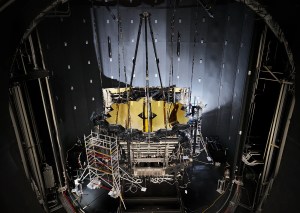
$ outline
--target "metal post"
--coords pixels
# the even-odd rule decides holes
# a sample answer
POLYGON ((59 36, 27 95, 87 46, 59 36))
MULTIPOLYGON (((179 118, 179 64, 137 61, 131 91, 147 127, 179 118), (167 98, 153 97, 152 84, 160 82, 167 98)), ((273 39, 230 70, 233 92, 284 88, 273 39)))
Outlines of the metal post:
POLYGON ((268 138, 268 141, 265 153, 265 164, 264 171, 266 174, 263 173, 263 177, 262 179, 266 178, 265 175, 268 174, 269 170, 269 166, 268 163, 271 163, 271 159, 268 158, 272 158, 272 155, 275 143, 277 136, 278 129, 284 103, 284 102, 286 95, 287 86, 285 84, 281 84, 281 89, 280 91, 278 100, 274 116, 271 126, 268 138))
POLYGON ((271 178, 269 182, 270 183, 268 183, 263 195, 261 200, 257 208, 256 213, 260 213, 262 210, 262 206, 267 197, 268 196, 273 184, 274 178, 271 178))
POLYGON ((53 156, 54 154, 54 159, 56 167, 57 174, 60 187, 62 187, 61 173, 59 167, 58 161, 59 161, 56 150, 54 142, 54 138, 51 127, 49 120, 49 113, 46 106, 44 94, 42 84, 40 79, 38 79, 39 86, 42 99, 43 106, 45 114, 47 126, 48 128, 49 135, 52 148, 53 156))
POLYGON ((35 147, 35 146, 31 132, 31 131, 25 107, 22 94, 20 87, 15 88, 17 89, 19 97, 20 104, 23 111, 22 113, 23 113, 25 124, 27 127, 27 131, 29 138, 29 146, 33 156, 33 160, 37 175, 37 182, 43 196, 45 196, 45 192, 43 182, 42 176, 41 174, 39 162, 35 147))
POLYGON ((45 156, 44 156, 40 142, 40 139, 36 123, 35 121, 36 121, 33 111, 32 104, 29 94, 28 89, 26 84, 25 83, 23 87, 25 94, 25 98, 26 96, 27 103, 29 114, 31 119, 33 132, 36 140, 36 144, 39 155, 41 161, 43 161, 45 160, 45 156))
POLYGON ((33 172, 34 173, 35 181, 37 182, 39 190, 40 190, 43 197, 44 199, 45 197, 45 193, 42 176, 40 171, 40 167, 33 140, 30 127, 26 113, 25 105, 24 104, 22 94, 20 89, 19 86, 13 87, 15 105, 16 104, 17 105, 18 113, 21 125, 27 148, 28 148, 28 154, 33 172))
POLYGON ((11 104, 11 101, 9 101, 9 109, 10 115, 12 122, 15 134, 17 141, 18 147, 20 154, 22 162, 24 168, 25 174, 28 180, 30 181, 30 177, 28 169, 27 161, 26 161, 24 152, 21 140, 19 131, 17 126, 16 119, 13 112, 11 104))
POLYGON ((145 37, 145 46, 146 62, 145 67, 146 65, 146 94, 147 112, 148 129, 148 133, 149 143, 150 141, 151 123, 151 113, 150 106, 149 83, 149 78, 148 61, 148 48, 147 31, 147 21, 149 17, 149 13, 148 12, 144 12, 142 15, 144 19, 145 23, 145 33, 144 31, 145 37))
POLYGON ((260 196, 261 196, 263 192, 264 186, 269 176, 270 168, 271 164, 272 164, 274 148, 275 142, 277 138, 277 134, 282 113, 283 106, 285 102, 286 93, 287 89, 287 85, 285 84, 281 84, 281 88, 278 100, 276 109, 269 133, 267 145, 265 153, 265 162, 261 180, 260 196))
POLYGON ((193 125, 193 137, 194 135, 193 140, 193 147, 192 154, 195 155, 196 148, 197 138, 197 124, 198 126, 197 122, 199 121, 195 121, 195 123, 193 125))
MULTIPOLYGON (((148 14, 148 20, 150 32, 151 37, 154 51, 156 63, 159 77, 161 89, 163 89, 163 87, 161 76, 159 65, 159 60, 157 56, 157 52, 155 44, 154 36, 152 27, 151 23, 150 14, 148 14)), ((164 90, 162 91, 163 93, 163 97, 165 100, 165 95, 164 90)))
POLYGON ((131 135, 130 137, 130 142, 128 139, 127 142, 127 154, 128 166, 128 170, 131 171, 131 154, 129 153, 131 153, 130 149, 131 141, 131 135))
MULTIPOLYGON (((53 121, 55 132, 57 134, 55 134, 57 142, 61 164, 62 166, 64 179, 65 181, 65 185, 68 189, 68 180, 66 174, 66 169, 65 164, 66 166, 64 154, 61 146, 60 135, 59 128, 58 130, 57 123, 57 118, 56 113, 53 102, 53 98, 51 90, 49 83, 48 77, 45 78, 45 79, 48 96, 50 105, 51 113, 53 121)), ((42 48, 38 32, 37 30, 37 37, 40 53, 43 69, 46 70, 42 48)))
MULTIPOLYGON (((29 112, 31 117, 33 128, 34 133, 37 141, 37 145, 41 159, 45 158, 43 156, 42 149, 41 149, 39 137, 38 132, 36 128, 35 120, 34 115, 32 112, 32 107, 26 84, 24 85, 24 89, 26 97, 28 104, 29 112)), ((33 59, 34 69, 34 70, 38 70, 38 68, 35 51, 33 43, 31 33, 28 38, 30 44, 31 54, 33 59)), ((26 68, 24 62, 23 62, 23 67, 26 75, 26 68)), ((38 80, 40 80, 39 78, 38 80)), ((23 58, 22 60, 23 61, 23 58)))
MULTIPOLYGON (((263 54, 265 48, 265 44, 267 31, 267 27, 266 25, 260 37, 259 46, 256 62, 255 69, 255 75, 253 78, 254 81, 252 85, 250 85, 251 81, 249 77, 248 79, 247 77, 245 89, 246 88, 251 91, 247 94, 248 92, 245 93, 244 96, 242 111, 240 115, 244 115, 246 111, 246 113, 250 114, 244 118, 241 116, 240 125, 240 130, 238 134, 237 133, 236 148, 237 152, 234 157, 234 161, 231 174, 234 174, 236 169, 241 167, 240 165, 242 161, 241 160, 242 152, 247 139, 247 138, 251 132, 251 128, 253 120, 253 116, 255 111, 255 96, 256 98, 255 92, 257 88, 260 77, 260 73, 261 65, 263 54)), ((247 89, 244 90, 247 91, 247 89)), ((238 171, 241 172, 241 170, 238 171)))
POLYGON ((275 179, 277 175, 279 170, 283 153, 285 145, 288 132, 291 118, 294 110, 295 102, 295 96, 293 96, 292 103, 291 103, 289 112, 285 127, 282 140, 280 147, 280 148, 277 160, 275 170, 274 175, 275 179))
POLYGON ((133 79, 135 69, 136 61, 136 60, 138 49, 140 37, 141 31, 142 21, 143 19, 141 15, 140 17, 140 21, 139 25, 137 38, 135 50, 133 61, 132 71, 131 75, 130 84, 130 88, 131 90, 133 79))
POLYGON ((59 128, 58 130, 57 123, 57 118, 56 113, 54 107, 52 95, 48 80, 48 76, 46 79, 47 93, 48 91, 48 93, 50 105, 51 110, 52 114, 53 121, 56 135, 56 138, 60 155, 61 162, 63 170, 63 173, 65 181, 65 184, 68 188, 68 180, 66 174, 66 167, 64 154, 61 146, 60 135, 59 128))
POLYGON ((36 59, 35 52, 34 48, 31 33, 28 38, 29 40, 31 50, 32 56, 34 67, 35 70, 38 70, 37 62, 36 59))

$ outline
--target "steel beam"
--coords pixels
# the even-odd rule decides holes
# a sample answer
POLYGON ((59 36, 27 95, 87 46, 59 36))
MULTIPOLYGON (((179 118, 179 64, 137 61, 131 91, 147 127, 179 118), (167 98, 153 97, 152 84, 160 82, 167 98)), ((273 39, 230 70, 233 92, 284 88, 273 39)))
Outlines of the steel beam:
MULTIPOLYGON (((277 104, 272 123, 271 125, 269 134, 267 144, 264 155, 265 163, 264 162, 264 167, 260 184, 260 194, 259 198, 267 189, 266 190, 265 186, 268 181, 270 177, 270 171, 272 163, 274 159, 274 158, 273 154, 276 143, 276 141, 278 137, 278 131, 284 105, 287 93, 287 85, 285 84, 281 84, 281 87, 278 99, 277 104)), ((262 198, 260 204, 260 208, 259 206, 260 209, 263 201, 263 198, 262 198)))
MULTIPOLYGON (((33 175, 38 186, 38 189, 42 195, 43 199, 45 198, 45 192, 42 175, 41 174, 39 160, 36 151, 35 146, 31 132, 31 130, 29 122, 27 116, 27 114, 21 90, 19 86, 15 86, 12 90, 14 101, 17 111, 22 131, 24 137, 27 150, 27 153, 31 167, 33 174, 33 175)), ((44 208, 47 209, 47 207, 44 208)))
POLYGON ((11 101, 9 101, 9 109, 10 115, 12 122, 16 138, 17 139, 17 143, 21 158, 25 173, 25 174, 29 182, 30 180, 30 175, 28 169, 27 160, 26 162, 25 153, 22 144, 20 136, 19 128, 18 130, 16 119, 13 110, 12 111, 11 101))
POLYGON ((282 157, 286 142, 288 132, 291 118, 292 117, 295 105, 295 96, 293 96, 292 102, 290 106, 288 117, 286 122, 284 131, 282 140, 280 146, 279 153, 277 159, 274 175, 274 177, 275 179, 277 175, 280 167, 282 157))
MULTIPOLYGON (((46 89, 48 96, 49 103, 50 105, 50 109, 52 117, 55 133, 57 144, 58 147, 60 160, 63 172, 64 179, 65 181, 65 185, 67 188, 69 187, 67 175, 66 170, 66 166, 65 157, 62 148, 61 142, 60 133, 59 129, 57 125, 57 118, 56 111, 55 111, 53 98, 52 91, 49 84, 49 79, 47 76, 45 79, 46 85, 46 89)), ((36 31, 37 35, 37 39, 40 53, 42 65, 44 70, 46 70, 46 65, 45 65, 43 53, 41 44, 39 36, 38 31, 36 31)))

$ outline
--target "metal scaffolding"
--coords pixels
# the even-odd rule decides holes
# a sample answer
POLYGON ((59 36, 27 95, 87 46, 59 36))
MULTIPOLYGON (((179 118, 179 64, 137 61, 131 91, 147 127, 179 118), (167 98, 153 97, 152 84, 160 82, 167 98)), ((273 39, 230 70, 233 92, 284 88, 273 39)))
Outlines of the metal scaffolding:
POLYGON ((110 136, 93 132, 87 136, 84 136, 86 151, 88 167, 88 171, 91 183, 96 181, 94 180, 100 180, 104 182, 109 185, 111 190, 109 193, 110 196, 114 198, 120 197, 123 204, 124 204, 122 197, 120 179, 121 178, 119 164, 119 153, 118 148, 117 137, 110 136))

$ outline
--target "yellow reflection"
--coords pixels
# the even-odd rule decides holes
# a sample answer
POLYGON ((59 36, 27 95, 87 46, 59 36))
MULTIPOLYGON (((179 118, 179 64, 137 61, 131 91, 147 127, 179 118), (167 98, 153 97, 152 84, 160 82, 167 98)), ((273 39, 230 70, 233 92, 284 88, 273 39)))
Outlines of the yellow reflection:
MULTIPOLYGON (((129 103, 119 103, 121 104, 113 103, 111 106, 112 109, 109 113, 110 117, 105 120, 110 124, 117 124, 121 125, 125 128, 131 128, 140 130, 144 132, 148 132, 148 107, 146 103, 146 98, 142 98, 137 101, 129 101, 129 103)), ((165 101, 160 101, 150 100, 150 104, 152 115, 150 119, 150 132, 154 132, 160 129, 171 129, 173 125, 177 123, 181 124, 185 124, 188 122, 188 118, 185 116, 185 112, 186 111, 182 110, 183 104, 179 103, 168 103, 165 101)))

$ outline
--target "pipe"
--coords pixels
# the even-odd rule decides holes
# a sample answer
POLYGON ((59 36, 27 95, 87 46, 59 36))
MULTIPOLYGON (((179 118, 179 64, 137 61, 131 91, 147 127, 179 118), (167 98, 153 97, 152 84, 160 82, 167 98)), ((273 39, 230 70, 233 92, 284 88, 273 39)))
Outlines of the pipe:
POLYGON ((258 213, 261 209, 263 203, 266 198, 267 194, 271 187, 271 181, 274 179, 269 180, 269 184, 268 184, 267 188, 265 188, 265 184, 266 184, 269 177, 270 172, 270 168, 272 165, 272 161, 274 160, 274 156, 273 155, 275 142, 277 138, 277 134, 280 122, 280 119, 282 115, 283 106, 285 102, 285 100, 287 89, 287 85, 285 84, 281 84, 281 88, 276 108, 275 113, 273 119, 268 137, 267 147, 266 148, 264 157, 265 161, 262 176, 260 183, 260 187, 259 194, 258 198, 261 198, 257 209, 258 213), (264 193, 263 197, 261 197, 263 193, 264 193))
POLYGON ((293 97, 289 112, 285 127, 283 136, 277 160, 275 170, 274 177, 275 179, 277 175, 279 170, 283 153, 285 145, 288 132, 291 118, 293 114, 295 103, 295 96, 293 96, 293 97))
MULTIPOLYGON (((256 187, 253 199, 252 208, 253 209, 254 209, 256 202, 257 197, 259 188, 259 182, 258 184, 257 182, 256 187)), ((258 177, 258 180, 260 180, 261 176, 261 172, 258 177)))
POLYGON ((45 155, 43 153, 40 141, 40 139, 37 127, 35 116, 33 112, 32 103, 30 98, 28 89, 26 84, 24 84, 24 88, 25 95, 27 102, 29 112, 32 123, 33 132, 36 140, 36 143, 39 155, 41 161, 45 161, 45 155))
POLYGON ((56 134, 57 144, 58 142, 58 147, 60 155, 61 162, 63 170, 64 180, 65 178, 65 184, 67 187, 68 189, 68 182, 66 174, 66 170, 64 154, 61 146, 60 135, 59 128, 58 130, 57 123, 57 118, 56 113, 54 108, 52 95, 48 80, 48 76, 46 79, 46 84, 49 97, 49 99, 52 115, 53 120, 56 134))
POLYGON ((287 85, 283 84, 281 84, 281 88, 277 104, 275 114, 273 119, 272 126, 271 126, 268 138, 268 144, 266 148, 267 148, 265 154, 265 163, 262 177, 261 181, 261 185, 263 186, 268 177, 273 158, 273 154, 275 142, 277 138, 277 134, 279 126, 280 120, 282 113, 283 106, 285 102, 286 93, 287 89, 287 85))
POLYGON ((17 143, 21 158, 25 173, 26 176, 29 181, 30 179, 30 174, 29 176, 28 166, 26 161, 24 152, 21 140, 19 131, 17 126, 16 119, 13 112, 11 104, 11 100, 9 100, 9 111, 10 115, 14 130, 17 141, 17 143))
MULTIPOLYGON (((156 63, 159 77, 161 89, 163 89, 163 87, 161 75, 159 65, 159 60, 157 56, 156 44, 155 46, 155 44, 153 31, 151 23, 150 15, 149 13, 148 21, 150 32, 151 37, 154 51, 156 63)), ((163 97, 165 101, 165 95, 164 90, 162 90, 163 94, 163 97)))
POLYGON ((263 196, 260 202, 256 211, 256 213, 260 213, 262 210, 262 206, 267 197, 268 196, 273 184, 274 178, 271 178, 271 179, 268 184, 263 196))
POLYGON ((37 182, 39 190, 40 190, 43 197, 44 199, 45 197, 45 193, 42 176, 41 177, 40 167, 37 156, 34 143, 33 144, 33 139, 31 133, 30 127, 26 113, 25 105, 24 104, 22 94, 19 86, 17 86, 13 88, 14 94, 14 99, 16 106, 17 104, 18 113, 22 128, 23 134, 25 138, 26 145, 28 149, 28 153, 32 169, 35 177, 35 181, 37 182))
MULTIPOLYGON (((46 77, 45 79, 48 96, 50 105, 51 113, 53 121, 55 132, 59 153, 61 163, 63 171, 63 174, 65 182, 65 185, 68 189, 69 187, 66 171, 66 166, 64 154, 61 146, 60 135, 59 128, 58 130, 57 123, 57 118, 56 113, 53 102, 53 97, 49 83, 49 77, 46 77)), ((40 53, 43 69, 46 70, 42 48, 40 40, 38 33, 37 32, 37 37, 40 53)))
POLYGON ((58 159, 55 147, 53 134, 51 128, 49 121, 49 117, 45 101, 45 99, 42 84, 40 79, 38 79, 38 80, 40 91, 42 98, 43 106, 45 114, 46 120, 47 125, 50 138, 51 146, 52 146, 52 150, 54 157, 54 159, 56 167, 59 183, 60 187, 62 187, 61 173, 59 168, 58 159))
POLYGON ((4 11, 8 6, 15 2, 15 0, 9 0, 5 2, 0 8, 0 12, 4 11))
POLYGON ((38 67, 36 59, 35 52, 34 48, 31 33, 28 38, 30 45, 31 52, 32 54, 31 53, 32 57, 34 66, 34 70, 38 70, 38 67))
MULTIPOLYGON (((47 109, 45 98, 43 90, 43 88, 42 84, 41 79, 38 79, 39 86, 42 99, 43 106, 46 119, 46 121, 48 129, 50 140, 52 148, 53 156, 54 154, 54 159, 56 167, 57 173, 58 178, 60 187, 62 187, 61 173, 58 162, 59 161, 58 158, 55 146, 53 133, 52 132, 51 126, 49 120, 49 113, 47 109)), ((37 31, 37 35, 39 47, 40 47, 40 42, 38 34, 38 32, 37 31)), ((44 69, 45 67, 45 65, 42 59, 42 64, 44 69)))
POLYGON ((132 139, 130 134, 130 141, 128 140, 126 141, 127 145, 127 154, 128 166, 128 170, 131 171, 131 166, 132 168, 131 161, 131 151, 130 146, 132 139))

